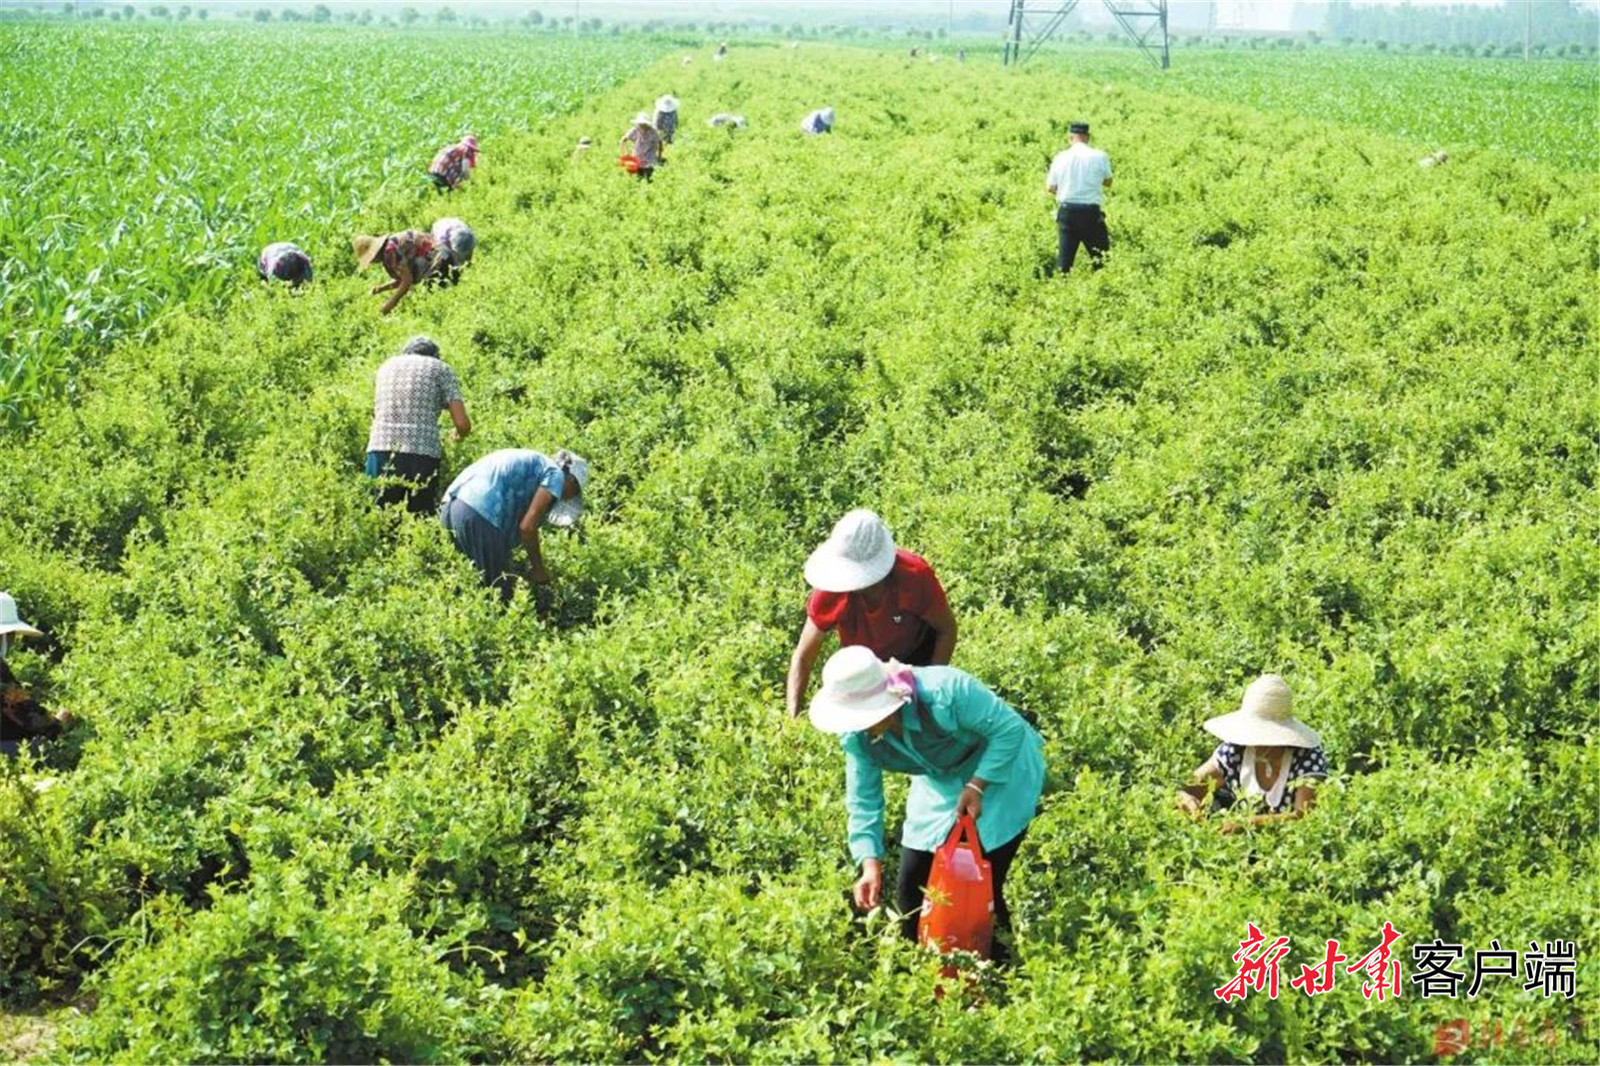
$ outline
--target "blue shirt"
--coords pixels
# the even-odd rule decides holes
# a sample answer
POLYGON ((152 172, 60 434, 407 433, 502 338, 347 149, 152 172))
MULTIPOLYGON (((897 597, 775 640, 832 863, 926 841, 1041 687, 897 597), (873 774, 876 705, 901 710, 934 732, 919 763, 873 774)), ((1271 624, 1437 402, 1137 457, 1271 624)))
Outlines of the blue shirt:
POLYGON ((541 453, 524 449, 506 449, 490 453, 470 465, 457 476, 445 493, 445 502, 459 499, 508 536, 517 536, 520 523, 539 488, 544 487, 559 501, 564 489, 564 475, 560 467, 541 453))
POLYGON ((846 759, 846 798, 852 859, 883 858, 884 801, 881 775, 885 770, 913 774, 901 840, 902 846, 923 851, 937 850, 954 826, 956 804, 967 781, 976 775, 987 782, 978 824, 981 845, 986 852, 1009 843, 1025 830, 1035 813, 1045 774, 1042 738, 1015 710, 966 672, 948 666, 914 667, 915 699, 901 709, 901 733, 887 732, 875 740, 865 731, 841 737, 846 759))

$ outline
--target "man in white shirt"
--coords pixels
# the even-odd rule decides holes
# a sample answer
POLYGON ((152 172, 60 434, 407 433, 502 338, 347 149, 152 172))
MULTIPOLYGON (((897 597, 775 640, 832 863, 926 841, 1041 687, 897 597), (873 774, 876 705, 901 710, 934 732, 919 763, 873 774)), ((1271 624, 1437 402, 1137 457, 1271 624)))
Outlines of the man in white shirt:
POLYGON ((1080 243, 1088 248, 1093 268, 1099 269, 1110 243, 1102 208, 1103 190, 1112 185, 1112 168, 1106 153, 1089 146, 1089 125, 1084 122, 1072 122, 1069 129, 1072 146, 1056 155, 1049 169, 1046 183, 1047 191, 1057 199, 1058 253, 1058 272, 1065 274, 1071 270, 1080 243))

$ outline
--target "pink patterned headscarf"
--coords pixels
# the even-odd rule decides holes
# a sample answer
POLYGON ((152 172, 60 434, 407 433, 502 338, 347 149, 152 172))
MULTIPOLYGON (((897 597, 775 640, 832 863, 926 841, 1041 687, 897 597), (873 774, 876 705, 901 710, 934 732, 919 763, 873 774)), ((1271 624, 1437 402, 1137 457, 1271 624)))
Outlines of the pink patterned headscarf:
POLYGON ((904 701, 913 700, 915 693, 914 673, 912 668, 891 658, 887 663, 886 686, 887 692, 895 697, 904 701))

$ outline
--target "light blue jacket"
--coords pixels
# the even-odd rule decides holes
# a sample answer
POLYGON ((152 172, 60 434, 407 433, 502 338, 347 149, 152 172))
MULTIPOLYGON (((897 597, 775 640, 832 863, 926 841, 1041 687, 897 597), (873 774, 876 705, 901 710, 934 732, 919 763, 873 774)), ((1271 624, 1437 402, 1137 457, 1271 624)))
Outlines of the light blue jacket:
POLYGON ((986 852, 1010 842, 1023 832, 1035 814, 1045 775, 1042 739, 1017 712, 969 674, 950 666, 914 667, 915 698, 901 709, 901 733, 887 732, 876 741, 865 731, 841 737, 846 759, 846 798, 851 856, 856 862, 884 856, 884 805, 882 775, 885 770, 913 774, 901 840, 902 846, 924 851, 937 850, 954 826, 956 805, 964 785, 974 775, 988 781, 978 822, 981 845, 986 852))

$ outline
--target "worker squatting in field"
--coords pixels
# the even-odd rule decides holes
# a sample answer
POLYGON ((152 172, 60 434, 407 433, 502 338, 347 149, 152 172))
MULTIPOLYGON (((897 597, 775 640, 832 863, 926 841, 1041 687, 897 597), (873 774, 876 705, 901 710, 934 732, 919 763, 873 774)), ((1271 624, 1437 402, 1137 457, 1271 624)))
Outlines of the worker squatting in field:
POLYGON ((0 756, 15 757, 26 747, 35 746, 44 740, 58 736, 73 719, 69 712, 61 711, 53 715, 46 713, 13 673, 6 660, 14 642, 24 637, 41 635, 39 630, 28 624, 20 617, 15 600, 9 593, 0 592, 0 756))

